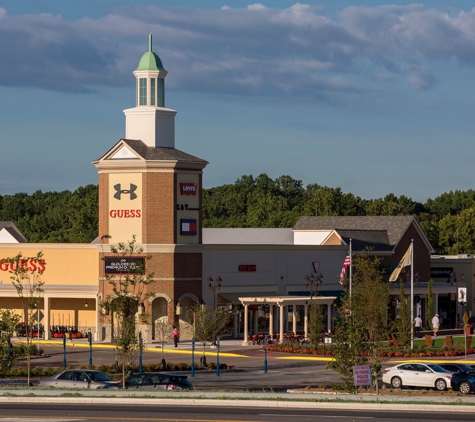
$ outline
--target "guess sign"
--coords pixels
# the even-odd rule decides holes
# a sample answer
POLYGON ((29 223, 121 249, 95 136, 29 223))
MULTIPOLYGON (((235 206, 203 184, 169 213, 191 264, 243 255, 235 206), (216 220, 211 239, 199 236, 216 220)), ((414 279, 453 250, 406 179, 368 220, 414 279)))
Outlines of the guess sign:
MULTIPOLYGON (((32 272, 37 270, 41 272, 45 271, 45 260, 38 261, 34 259, 26 260, 26 259, 21 261, 20 266, 26 270, 32 272)), ((10 271, 15 272, 17 269, 17 265, 13 262, 7 262, 0 258, 0 271, 10 271)))
POLYGON ((254 263, 253 265, 239 265, 238 270, 240 272, 255 272, 257 271, 257 267, 254 263))
POLYGON ((196 195, 197 187, 198 186, 194 183, 180 183, 180 189, 181 195, 196 195))

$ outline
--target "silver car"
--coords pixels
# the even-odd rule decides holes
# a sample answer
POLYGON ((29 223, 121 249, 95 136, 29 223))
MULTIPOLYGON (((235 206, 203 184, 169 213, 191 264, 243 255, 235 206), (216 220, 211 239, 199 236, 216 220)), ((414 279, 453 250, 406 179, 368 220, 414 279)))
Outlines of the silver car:
POLYGON ((38 386, 45 387, 67 388, 76 389, 99 389, 120 388, 120 383, 114 381, 109 377, 100 371, 88 370, 64 370, 48 378, 41 378, 38 382, 38 386))

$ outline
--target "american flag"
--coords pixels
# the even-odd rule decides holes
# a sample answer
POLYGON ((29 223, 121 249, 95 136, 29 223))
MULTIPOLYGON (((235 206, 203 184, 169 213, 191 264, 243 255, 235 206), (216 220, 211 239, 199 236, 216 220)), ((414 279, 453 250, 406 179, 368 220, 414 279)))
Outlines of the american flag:
POLYGON ((351 260, 349 252, 345 258, 341 272, 339 279, 340 279, 340 284, 343 285, 343 281, 345 276, 346 270, 346 268, 350 266, 351 264, 351 260))

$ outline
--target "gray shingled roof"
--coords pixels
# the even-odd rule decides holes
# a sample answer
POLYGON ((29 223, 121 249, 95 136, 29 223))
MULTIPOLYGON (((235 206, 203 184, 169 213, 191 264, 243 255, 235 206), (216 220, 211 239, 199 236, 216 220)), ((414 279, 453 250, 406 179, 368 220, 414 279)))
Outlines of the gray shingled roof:
POLYGON ((0 230, 4 229, 16 240, 20 243, 28 243, 28 241, 22 234, 16 226, 12 221, 0 221, 0 230))
POLYGON ((413 216, 316 216, 302 216, 294 226, 294 230, 335 230, 343 237, 347 237, 348 241, 350 237, 347 236, 351 233, 344 233, 347 231, 359 232, 362 237, 358 240, 366 239, 371 242, 381 242, 381 246, 387 245, 391 251, 398 243, 401 238, 408 228, 411 223, 416 222, 413 216), (387 240, 381 235, 381 231, 387 232, 387 240), (363 235, 363 231, 369 231, 367 234, 363 235))
POLYGON ((352 250, 361 251, 368 247, 374 248, 375 251, 389 251, 393 250, 394 246, 390 244, 388 234, 386 230, 345 230, 337 229, 337 231, 346 244, 350 244, 350 238, 352 241, 352 250))
POLYGON ((191 155, 179 150, 173 148, 155 147, 151 147, 146 145, 143 141, 139 140, 135 140, 123 139, 123 141, 139 154, 146 160, 156 161, 161 160, 173 160, 189 162, 194 162, 207 163, 207 161, 191 155))

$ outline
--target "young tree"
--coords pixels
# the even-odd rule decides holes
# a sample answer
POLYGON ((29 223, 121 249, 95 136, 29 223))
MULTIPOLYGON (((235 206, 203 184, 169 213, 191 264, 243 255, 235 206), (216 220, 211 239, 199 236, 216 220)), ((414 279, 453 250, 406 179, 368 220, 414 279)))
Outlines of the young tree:
POLYGON ((344 388, 348 391, 357 391, 353 378, 353 365, 370 364, 372 376, 378 390, 378 381, 381 371, 380 344, 387 334, 387 326, 386 322, 389 297, 389 285, 383 282, 379 259, 371 256, 366 251, 354 257, 352 261, 353 269, 353 279, 351 295, 348 290, 342 301, 339 318, 337 320, 337 333, 334 339, 334 361, 329 363, 329 367, 340 373, 344 382, 344 388))
POLYGON ((205 361, 206 344, 215 342, 218 336, 222 336, 228 333, 228 327, 231 317, 228 307, 222 308, 218 307, 213 311, 206 306, 196 302, 188 311, 187 317, 191 325, 192 323, 194 330, 194 337, 203 345, 203 361, 205 361))
POLYGON ((430 330, 431 326, 431 322, 433 317, 435 313, 434 308, 433 291, 434 280, 431 278, 428 283, 427 298, 426 318, 427 324, 427 326, 430 330))
POLYGON ((146 261, 150 260, 152 256, 143 256, 143 249, 136 246, 135 235, 132 240, 126 243, 119 243, 117 247, 111 245, 111 252, 125 264, 123 271, 116 275, 107 275, 106 279, 112 288, 112 294, 108 295, 102 305, 105 310, 110 312, 114 327, 114 334, 116 346, 116 354, 122 366, 122 373, 123 387, 125 387, 126 368, 136 357, 141 346, 136 326, 137 322, 147 323, 149 314, 138 312, 140 306, 146 298, 153 297, 153 293, 146 292, 147 286, 154 282, 152 274, 146 274, 146 261), (133 258, 144 257, 143 263, 139 263, 133 258))
POLYGON ((313 300, 310 307, 309 316, 308 335, 310 342, 316 346, 321 341, 322 337, 322 332, 324 328, 324 324, 322 316, 322 310, 321 305, 318 304, 316 300, 313 300))
POLYGON ((173 328, 168 322, 167 309, 165 305, 162 305, 159 310, 159 315, 165 315, 152 322, 155 328, 155 339, 160 343, 161 347, 161 358, 163 363, 164 357, 164 345, 169 342, 172 337, 173 328))
POLYGON ((339 309, 340 314, 336 322, 336 333, 333 337, 333 360, 328 363, 327 367, 332 369, 341 375, 344 390, 353 393, 357 393, 358 388, 354 385, 353 366, 360 365, 370 364, 368 356, 372 355, 374 344, 367 341, 366 335, 367 333, 366 321, 351 311, 349 296, 345 295, 342 299, 341 306, 339 309))
POLYGON ((398 342, 405 347, 411 343, 411 331, 413 328, 413 321, 411 321, 411 315, 410 308, 405 292, 403 283, 401 281, 400 286, 400 293, 398 299, 399 306, 397 310, 397 315, 396 319, 393 324, 398 336, 398 342))
MULTIPOLYGON (((37 319, 39 307, 44 293, 44 283, 42 276, 45 269, 45 262, 43 258, 43 254, 40 250, 35 256, 29 257, 25 257, 20 253, 11 258, 4 259, 2 263, 8 263, 9 265, 12 283, 17 292, 23 312, 23 320, 25 324, 26 332, 26 346, 25 351, 27 363, 27 377, 28 387, 30 384, 31 362, 31 356, 33 352, 33 335, 35 323, 40 323, 37 319)), ((38 337, 40 332, 37 332, 38 337)))
POLYGON ((9 309, 0 310, 0 341, 1 339, 0 348, 0 376, 5 377, 8 370, 16 363, 20 356, 20 355, 24 353, 24 347, 18 346, 14 348, 10 340, 16 328, 21 319, 21 317, 13 311, 9 309))

